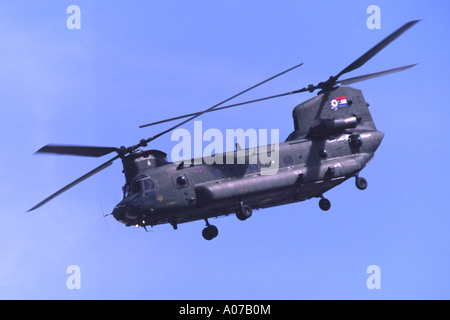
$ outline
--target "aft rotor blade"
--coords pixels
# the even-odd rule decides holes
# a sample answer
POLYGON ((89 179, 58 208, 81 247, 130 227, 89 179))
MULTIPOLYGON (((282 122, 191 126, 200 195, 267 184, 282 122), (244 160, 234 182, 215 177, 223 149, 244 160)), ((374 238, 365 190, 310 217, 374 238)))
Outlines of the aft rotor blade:
POLYGON ((350 78, 338 81, 337 83, 339 83, 345 85, 363 81, 374 78, 401 71, 406 70, 413 67, 417 65, 417 62, 416 64, 412 64, 407 66, 400 67, 379 72, 364 75, 350 78))
POLYGON ((53 194, 45 199, 35 206, 26 212, 34 211, 32 210, 34 210, 40 207, 61 194, 66 191, 83 181, 97 173, 108 167, 112 165, 113 162, 119 158, 119 156, 115 156, 115 157, 99 166, 81 177, 71 183, 53 194))
POLYGON ((117 152, 119 149, 112 147, 83 146, 68 145, 64 145, 48 144, 40 149, 35 153, 47 153, 69 155, 73 155, 91 157, 100 157, 115 151, 117 152))
POLYGON ((350 72, 360 67, 368 61, 379 52, 403 33, 418 22, 421 20, 415 20, 407 23, 398 29, 390 35, 376 45, 344 69, 337 75, 333 78, 336 80, 342 75, 346 73, 350 72))
MULTIPOLYGON (((406 70, 417 65, 417 63, 410 65, 396 68, 374 73, 350 78, 343 80, 338 81, 337 84, 341 84, 346 85, 367 80, 374 78, 401 71, 406 70)), ((298 90, 270 96, 253 100, 243 102, 231 105, 216 108, 216 109, 205 112, 204 113, 217 111, 235 107, 253 103, 285 96, 299 93, 311 90, 307 87, 298 90)), ((139 126, 139 128, 142 128, 172 121, 196 115, 197 115, 203 112, 196 112, 188 114, 167 119, 139 126)))
POLYGON ((244 105, 262 101, 271 99, 285 96, 302 92, 307 91, 302 89, 303 90, 298 90, 280 94, 275 95, 257 99, 243 102, 231 105, 216 108, 212 110, 205 112, 197 112, 171 118, 139 126, 139 128, 142 128, 155 125, 164 123, 180 119, 192 116, 201 114, 202 113, 207 113, 226 109, 244 105))
MULTIPOLYGON (((189 122, 205 113, 212 111, 219 107, 221 105, 247 92, 257 87, 282 75, 299 67, 303 65, 303 63, 299 64, 273 76, 247 89, 221 102, 203 111, 192 114, 192 115, 189 119, 185 120, 178 124, 152 137, 146 140, 146 142, 149 142, 183 125, 188 122, 189 122)), ((144 125, 143 128, 148 125, 144 125)), ((187 115, 187 117, 191 115, 187 115)), ((181 117, 184 118, 185 116, 181 117)))

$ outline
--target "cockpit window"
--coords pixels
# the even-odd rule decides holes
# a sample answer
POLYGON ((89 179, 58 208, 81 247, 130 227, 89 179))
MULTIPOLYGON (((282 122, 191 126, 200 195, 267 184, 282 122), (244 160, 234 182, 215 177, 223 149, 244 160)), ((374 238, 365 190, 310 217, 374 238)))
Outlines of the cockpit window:
POLYGON ((130 204, 134 206, 140 206, 142 203, 142 198, 143 200, 142 194, 138 194, 131 202, 130 204))
POLYGON ((155 202, 156 200, 156 196, 155 191, 150 191, 152 192, 146 192, 144 195, 146 203, 147 202, 155 202))
POLYGON ((133 181, 131 184, 130 190, 130 194, 140 193, 141 191, 141 182, 139 181, 133 181))
POLYGON ((125 185, 124 190, 124 196, 127 197, 133 194, 146 192, 155 190, 155 184, 153 180, 148 176, 144 174, 139 174, 141 175, 136 176, 129 185, 125 185))
POLYGON ((153 190, 155 189, 155 185, 153 181, 150 179, 145 179, 147 180, 143 180, 144 187, 144 191, 148 191, 153 190))

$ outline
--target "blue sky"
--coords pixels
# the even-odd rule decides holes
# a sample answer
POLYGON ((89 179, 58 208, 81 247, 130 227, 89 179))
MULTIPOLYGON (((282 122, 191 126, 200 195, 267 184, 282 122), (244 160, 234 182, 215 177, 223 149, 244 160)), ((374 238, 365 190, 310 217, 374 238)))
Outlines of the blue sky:
MULTIPOLYGON (((3 155, 1 159, 0 298, 22 299, 412 299, 450 299, 449 175, 447 170, 450 110, 446 102, 449 68, 449 3, 441 1, 261 1, 135 1, 131 3, 106 1, 18 1, 0 4, 0 101, 3 155), (325 195, 332 201, 332 209, 324 214, 315 200, 258 211, 244 223, 231 216, 210 221, 219 228, 219 237, 209 242, 202 239, 203 220, 181 225, 175 232, 170 225, 157 226, 149 233, 117 223, 112 217, 103 218, 120 200, 124 179, 120 161, 30 214, 26 211, 47 196, 102 163, 102 159, 38 155, 32 154, 47 143, 111 146, 131 145, 168 127, 138 129, 141 124, 207 108, 283 70, 304 61, 304 66, 243 96, 240 101, 289 91, 324 80, 335 74, 405 22, 417 19, 423 20, 348 77, 420 62, 414 69, 353 85, 363 91, 377 126, 386 135, 372 162, 362 173, 370 185, 365 191, 356 190, 353 178, 325 195), (81 8, 81 30, 68 30, 66 8, 73 3, 81 8), (366 7, 374 4, 381 8, 381 30, 368 30, 366 7), (77 264, 81 271, 81 290, 69 290, 66 285, 68 266, 77 264), (373 264, 381 268, 381 290, 368 290, 366 269, 373 264)), ((293 130, 291 109, 314 95, 307 93, 201 117, 204 129, 251 128, 279 129, 281 141, 293 130)), ((174 145, 169 134, 154 141, 150 147, 169 152, 174 145)))

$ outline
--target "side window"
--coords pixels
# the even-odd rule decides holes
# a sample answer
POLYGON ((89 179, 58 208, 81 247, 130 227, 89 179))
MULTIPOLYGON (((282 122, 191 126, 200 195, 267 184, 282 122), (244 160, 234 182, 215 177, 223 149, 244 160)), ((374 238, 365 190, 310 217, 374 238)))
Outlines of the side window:
POLYGON ((189 186, 189 183, 186 176, 184 175, 180 175, 178 176, 174 176, 173 175, 172 180, 175 186, 179 189, 184 188, 189 186))
POLYGON ((186 186, 187 182, 187 180, 185 176, 178 176, 176 180, 177 184, 179 187, 183 187, 186 186))

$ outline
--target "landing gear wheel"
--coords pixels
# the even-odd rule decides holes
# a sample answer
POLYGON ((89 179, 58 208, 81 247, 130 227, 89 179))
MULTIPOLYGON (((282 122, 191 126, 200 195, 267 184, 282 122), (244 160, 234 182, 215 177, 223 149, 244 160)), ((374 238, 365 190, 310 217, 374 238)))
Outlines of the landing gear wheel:
POLYGON ((358 177, 357 175, 355 183, 357 188, 360 190, 364 190, 366 189, 368 185, 367 180, 361 177, 358 177))
POLYGON ((236 217, 240 220, 243 221, 251 217, 252 213, 252 209, 250 206, 246 205, 242 205, 241 209, 236 213, 236 217))
POLYGON ((328 199, 324 198, 323 198, 319 201, 319 205, 320 209, 324 211, 328 211, 331 207, 331 203, 328 199))
POLYGON ((211 240, 218 236, 218 229, 216 226, 212 225, 209 225, 203 229, 202 234, 205 240, 211 240))

